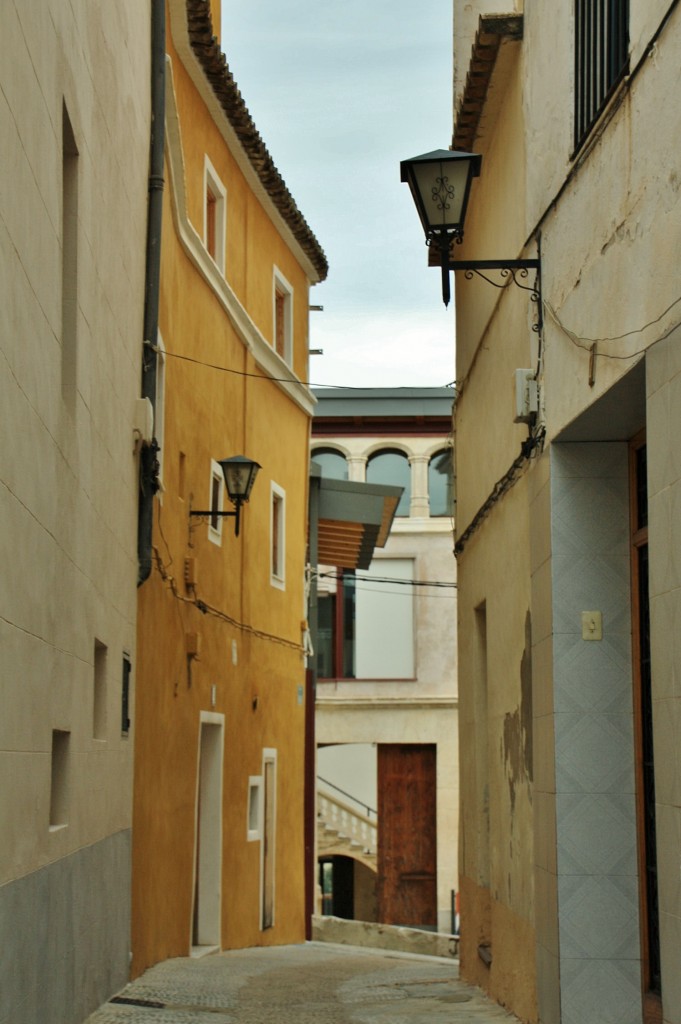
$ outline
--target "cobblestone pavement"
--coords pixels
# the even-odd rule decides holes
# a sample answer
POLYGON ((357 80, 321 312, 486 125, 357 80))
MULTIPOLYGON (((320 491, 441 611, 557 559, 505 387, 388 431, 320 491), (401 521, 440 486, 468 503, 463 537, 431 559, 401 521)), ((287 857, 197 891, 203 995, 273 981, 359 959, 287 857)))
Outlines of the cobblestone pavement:
POLYGON ((322 943, 306 943, 301 945, 232 951, 196 959, 175 959, 156 965, 92 1015, 85 1024, 270 1024, 450 1024, 497 1024, 502 1021, 518 1024, 516 1018, 485 998, 479 990, 459 981, 456 961, 322 943))

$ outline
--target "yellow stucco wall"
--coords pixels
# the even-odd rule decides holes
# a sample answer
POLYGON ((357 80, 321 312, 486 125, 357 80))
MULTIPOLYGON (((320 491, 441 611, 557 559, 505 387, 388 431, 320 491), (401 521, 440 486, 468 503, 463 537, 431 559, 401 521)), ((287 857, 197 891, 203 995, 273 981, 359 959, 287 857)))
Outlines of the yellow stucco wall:
POLYGON ((294 369, 306 380, 308 280, 300 264, 249 187, 169 38, 168 45, 184 165, 183 182, 175 180, 167 167, 162 246, 160 333, 166 350, 162 490, 154 505, 154 565, 150 579, 140 588, 136 709, 136 762, 133 855, 133 974, 166 957, 188 954, 192 942, 200 714, 224 715, 220 943, 223 948, 302 941, 305 935, 303 836, 304 713, 304 665, 301 643, 304 602, 309 412, 267 376, 257 358, 258 346, 272 338, 273 263, 277 265, 294 289, 294 369), (274 927, 260 930, 261 840, 247 840, 248 777, 261 775, 265 748, 277 751, 274 927), (221 546, 209 540, 207 521, 189 517, 189 510, 210 506, 211 460, 244 453, 262 466, 249 503, 243 508, 240 537, 234 537, 234 519, 224 519, 221 546), (226 280, 252 323, 247 341, 230 316, 211 260, 202 250, 204 153, 227 190, 226 280), (271 481, 286 492, 285 588, 271 585, 271 481), (187 659, 186 634, 199 636, 199 657, 187 659), (185 558, 193 559, 196 588, 185 586, 185 558), (174 202, 185 192, 188 223, 174 202))

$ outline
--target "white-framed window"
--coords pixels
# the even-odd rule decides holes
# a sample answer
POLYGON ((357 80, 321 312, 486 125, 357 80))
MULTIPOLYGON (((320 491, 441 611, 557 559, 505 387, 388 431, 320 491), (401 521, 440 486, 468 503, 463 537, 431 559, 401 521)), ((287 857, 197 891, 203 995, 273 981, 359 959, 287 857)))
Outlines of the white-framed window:
POLYGON ((293 289, 279 269, 275 266, 273 270, 273 347, 287 364, 292 365, 293 347, 293 289))
POLYGON ((210 512, 208 527, 208 537, 214 544, 221 545, 222 539, 223 517, 217 514, 223 510, 223 503, 225 486, 222 468, 216 460, 211 460, 211 470, 208 508, 210 512))
POLYGON ((207 155, 204 161, 204 243, 207 251, 221 272, 225 272, 226 204, 226 191, 207 155))
POLYGON ((414 679, 416 672, 416 643, 415 638, 416 608, 413 587, 409 585, 415 578, 415 560, 409 557, 395 558, 375 558, 368 570, 341 570, 333 588, 320 592, 318 608, 319 625, 316 649, 318 677, 328 679, 414 679))
POLYGON ((281 589, 285 589, 285 504, 285 491, 272 481, 270 493, 271 512, 270 521, 270 578, 272 585, 281 589))
POLYGON ((262 802, 263 776, 249 776, 248 785, 247 826, 247 841, 253 841, 260 840, 262 836, 262 815, 263 811, 262 802))
POLYGON ((166 366, 166 349, 159 331, 157 337, 157 353, 156 394, 154 414, 154 435, 159 446, 157 457, 159 465, 158 479, 160 484, 159 497, 162 498, 163 490, 164 446, 165 406, 166 366))

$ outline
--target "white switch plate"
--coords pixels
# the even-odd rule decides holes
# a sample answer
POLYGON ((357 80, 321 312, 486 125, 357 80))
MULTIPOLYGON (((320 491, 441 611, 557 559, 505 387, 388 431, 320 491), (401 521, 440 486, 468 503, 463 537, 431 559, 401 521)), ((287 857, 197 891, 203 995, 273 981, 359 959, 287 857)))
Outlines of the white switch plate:
POLYGON ((602 628, 602 613, 599 611, 582 611, 582 636, 583 640, 602 640, 603 635, 602 628))

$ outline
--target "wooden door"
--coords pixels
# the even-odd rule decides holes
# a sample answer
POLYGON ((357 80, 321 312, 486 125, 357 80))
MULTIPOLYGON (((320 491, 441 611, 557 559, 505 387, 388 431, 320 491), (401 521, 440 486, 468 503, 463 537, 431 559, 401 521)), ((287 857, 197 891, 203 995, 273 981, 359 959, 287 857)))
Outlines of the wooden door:
POLYGON ((378 744, 378 918, 381 923, 418 927, 436 928, 437 923, 436 860, 436 749, 434 745, 378 744))

